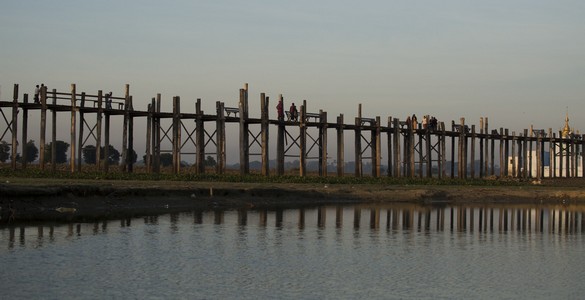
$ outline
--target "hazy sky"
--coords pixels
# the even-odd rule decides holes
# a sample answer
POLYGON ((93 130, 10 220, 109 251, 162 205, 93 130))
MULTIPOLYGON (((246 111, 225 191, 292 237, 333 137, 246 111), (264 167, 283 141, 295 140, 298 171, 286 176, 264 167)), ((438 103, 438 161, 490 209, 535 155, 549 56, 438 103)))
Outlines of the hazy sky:
POLYGON ((236 106, 239 88, 246 82, 250 84, 251 115, 259 116, 259 93, 266 92, 273 107, 279 94, 283 94, 287 103, 308 100, 308 111, 326 110, 332 123, 341 112, 350 123, 357 114, 358 103, 363 103, 363 117, 401 117, 430 114, 445 122, 465 117, 466 123, 479 125, 479 117, 489 117, 490 128, 503 127, 518 132, 528 127, 561 129, 568 106, 572 126, 585 134, 585 121, 582 117, 585 106, 585 1, 495 0, 485 1, 459 0, 413 1, 273 1, 60 1, 0 0, 0 80, 2 101, 10 99, 13 83, 19 83, 23 92, 33 93, 33 85, 44 81, 51 89, 68 90, 71 83, 77 83, 77 90, 93 93, 100 89, 122 95, 125 83, 130 83, 135 109, 144 110, 156 93, 161 93, 168 109, 173 95, 181 96, 183 111, 194 112, 192 100, 203 98, 203 109, 211 114, 215 109, 215 101, 222 100, 229 106, 236 106))

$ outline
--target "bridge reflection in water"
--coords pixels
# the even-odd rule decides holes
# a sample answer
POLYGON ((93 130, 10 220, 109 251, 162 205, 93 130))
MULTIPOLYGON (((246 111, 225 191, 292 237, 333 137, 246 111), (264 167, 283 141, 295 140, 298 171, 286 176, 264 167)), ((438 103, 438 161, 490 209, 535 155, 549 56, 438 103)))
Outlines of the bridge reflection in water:
POLYGON ((343 228, 396 231, 429 231, 440 232, 444 231, 473 233, 512 232, 543 234, 580 234, 584 232, 585 224, 585 205, 469 205, 447 206, 407 204, 386 205, 328 206, 306 208, 266 210, 235 210, 197 211, 131 218, 119 220, 107 220, 91 223, 72 223, 66 224, 46 223, 35 225, 26 225, 22 224, 0 228, 0 241, 7 244, 9 249, 16 246, 27 247, 41 247, 46 243, 51 243, 86 235, 106 234, 110 230, 132 227, 133 222, 140 222, 146 225, 168 226, 172 233, 178 231, 185 223, 268 227, 277 229, 288 228, 297 228, 301 230, 313 227, 320 229, 331 228, 343 228))

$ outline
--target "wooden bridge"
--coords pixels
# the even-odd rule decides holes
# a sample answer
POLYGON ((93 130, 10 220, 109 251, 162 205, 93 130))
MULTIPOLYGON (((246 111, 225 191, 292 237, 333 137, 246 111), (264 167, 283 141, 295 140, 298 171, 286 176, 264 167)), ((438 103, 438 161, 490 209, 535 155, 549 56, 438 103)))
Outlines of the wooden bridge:
MULTIPOLYGON (((363 176, 364 162, 372 165, 370 176, 458 178, 484 178, 490 176, 505 176, 525 178, 562 177, 581 177, 585 164, 581 156, 584 143, 584 136, 543 130, 527 129, 520 133, 501 128, 488 130, 488 118, 480 118, 479 126, 466 124, 463 117, 456 124, 453 120, 448 129, 443 121, 432 127, 388 116, 384 125, 380 116, 362 117, 360 103, 357 117, 346 125, 343 114, 338 115, 335 122, 329 122, 326 111, 309 112, 306 99, 300 107, 298 120, 269 118, 269 97, 260 93, 260 117, 255 119, 249 116, 248 85, 240 90, 237 107, 229 107, 218 100, 214 114, 205 114, 201 108, 201 99, 197 99, 194 113, 181 112, 180 97, 172 97, 173 112, 161 112, 161 95, 157 94, 145 110, 135 110, 127 84, 124 97, 107 97, 100 90, 96 94, 78 93, 73 83, 69 92, 49 91, 45 87, 40 90, 38 103, 30 102, 28 94, 19 95, 19 86, 15 83, 12 100, 0 100, 0 111, 4 124, 0 124, 0 139, 11 145, 11 165, 13 169, 26 168, 26 142, 28 138, 28 115, 30 111, 40 111, 39 142, 39 165, 43 171, 48 163, 56 171, 56 147, 52 147, 51 158, 45 157, 47 113, 52 114, 51 141, 55 146, 57 129, 57 113, 70 113, 70 172, 83 172, 82 149, 88 145, 96 146, 96 164, 104 173, 109 171, 109 161, 99 157, 108 157, 112 117, 122 118, 122 171, 133 172, 133 161, 130 157, 135 145, 134 122, 135 118, 146 118, 146 136, 140 142, 146 145, 146 171, 156 173, 161 172, 160 153, 170 152, 173 158, 172 172, 181 173, 181 155, 195 155, 195 172, 200 175, 206 172, 204 161, 207 156, 214 155, 217 162, 215 172, 222 175, 226 170, 226 125, 233 124, 239 128, 239 157, 240 175, 250 174, 250 156, 261 156, 261 175, 283 175, 285 171, 285 157, 293 157, 299 160, 299 176, 307 176, 307 160, 317 161, 319 176, 328 176, 327 167, 334 160, 337 176, 345 176, 347 172, 345 158, 345 132, 354 132, 354 138, 351 142, 355 155, 353 174, 357 177, 363 176), (336 142, 335 156, 330 156, 327 142, 331 131, 335 131, 336 142), (270 146, 276 146, 276 168, 271 170, 269 163, 269 150, 270 146), (276 130, 276 145, 269 140, 271 128, 276 130), (382 156, 386 157, 387 172, 382 173, 382 156), (19 144, 21 148, 21 162, 16 160, 19 144), (163 143, 170 144, 170 150, 160 149, 163 143), (386 153, 382 153, 383 139, 386 144, 386 153)), ((278 101, 285 101, 280 94, 278 101)))

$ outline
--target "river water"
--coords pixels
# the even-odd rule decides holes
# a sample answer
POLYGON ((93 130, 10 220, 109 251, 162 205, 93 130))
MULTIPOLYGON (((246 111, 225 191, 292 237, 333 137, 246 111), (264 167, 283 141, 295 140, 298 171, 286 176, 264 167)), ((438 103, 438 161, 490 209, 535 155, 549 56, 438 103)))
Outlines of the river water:
POLYGON ((412 205, 334 206, 281 210, 201 211, 86 223, 17 225, 0 228, 0 293, 2 299, 347 299, 582 299, 585 292, 585 207, 565 205, 553 206, 421 206, 412 205))

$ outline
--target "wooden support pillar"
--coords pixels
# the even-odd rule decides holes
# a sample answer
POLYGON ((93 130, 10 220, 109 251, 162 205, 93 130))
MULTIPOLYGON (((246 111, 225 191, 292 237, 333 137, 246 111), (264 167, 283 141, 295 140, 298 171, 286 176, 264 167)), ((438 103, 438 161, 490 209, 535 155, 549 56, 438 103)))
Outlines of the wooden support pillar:
POLYGON ((440 178, 446 178, 446 139, 445 126, 444 122, 440 122, 439 124, 440 130, 440 151, 439 170, 440 178))
POLYGON ((517 171, 518 162, 515 149, 516 147, 516 135, 514 130, 512 133, 512 143, 511 141, 512 146, 511 150, 512 162, 512 177, 516 177, 518 176, 517 171))
POLYGON ((264 94, 266 93, 261 93, 260 97, 261 115, 261 157, 262 165, 261 174, 264 176, 269 176, 270 172, 269 159, 269 97, 264 94))
POLYGON ((70 172, 75 174, 76 168, 75 164, 76 162, 76 112, 77 108, 76 101, 76 85, 71 83, 71 122, 70 153, 70 172))
POLYGON ((504 155, 504 143, 505 139, 504 135, 503 128, 500 128, 499 135, 500 135, 499 142, 499 163, 500 169, 499 176, 502 177, 504 176, 504 169, 506 158, 504 155))
POLYGON ((455 156, 455 152, 457 152, 455 146, 455 129, 454 125, 455 125, 454 121, 452 119, 452 124, 451 147, 451 167, 450 178, 452 178, 452 180, 455 176, 455 160, 456 162, 455 156))
POLYGON ((531 125, 528 138, 528 177, 531 178, 532 178, 533 170, 533 139, 534 135, 533 126, 531 125))
POLYGON ((181 146, 180 137, 181 126, 180 111, 180 97, 176 95, 173 99, 173 107, 172 136, 172 146, 173 168, 173 174, 180 174, 180 150, 181 146))
POLYGON ((154 143, 153 152, 153 172, 159 175, 160 171, 160 158, 161 146, 160 131, 161 127, 160 122, 161 98, 161 95, 159 92, 156 97, 155 113, 153 116, 153 128, 154 130, 153 135, 154 143))
POLYGON ((479 177, 482 178, 485 176, 484 167, 484 154, 485 156, 484 149, 484 142, 486 131, 485 133, 484 126, 484 118, 480 116, 480 127, 479 148, 479 177))
POLYGON ((431 179, 433 175, 432 172, 432 137, 430 129, 427 122, 427 124, 426 128, 423 128, 425 136, 426 144, 425 142, 426 162, 426 177, 431 179))
POLYGON ((387 174, 388 178, 393 176, 393 149, 392 140, 393 136, 392 134, 393 130, 392 123, 392 118, 390 115, 387 120, 387 125, 388 129, 387 134, 387 148, 388 146, 387 153, 387 164, 388 168, 387 170, 387 174))
POLYGON ((123 131, 123 139, 122 144, 123 142, 122 148, 120 170, 124 172, 127 170, 128 143, 128 131, 129 113, 130 109, 129 98, 130 97, 129 92, 129 84, 125 84, 125 97, 124 95, 125 102, 124 110, 123 131))
POLYGON ((248 113, 247 109, 248 105, 247 89, 245 88, 240 90, 239 106, 240 124, 239 129, 240 151, 240 175, 245 175, 249 174, 249 148, 248 117, 248 113))
POLYGON ((400 142, 400 138, 401 132, 399 120, 398 118, 394 118, 393 121, 393 132, 392 136, 393 142, 393 148, 392 146, 393 152, 393 166, 394 170, 393 175, 396 177, 401 177, 401 163, 400 142))
POLYGON ((133 127, 134 129, 134 124, 133 120, 134 118, 132 113, 133 109, 133 100, 132 96, 129 96, 128 99, 129 106, 128 113, 128 139, 127 162, 126 160, 127 166, 127 170, 129 173, 133 173, 134 158, 135 154, 134 147, 134 132, 133 127))
MULTIPOLYGON (((361 177, 362 175, 362 156, 361 135, 361 112, 359 117, 355 118, 355 130, 354 128, 355 136, 355 177, 361 177)), ((361 103, 360 105, 360 113, 361 111, 361 103)))
POLYGON ((373 129, 371 134, 372 138, 372 177, 381 177, 381 119, 378 115, 376 118, 376 123, 374 124, 375 128, 373 129))
POLYGON ((522 177, 524 178, 528 178, 528 153, 527 143, 528 141, 528 130, 526 129, 524 129, 523 142, 523 173, 522 177))
POLYGON ((489 158, 490 166, 490 175, 495 175, 495 137, 491 135, 490 136, 490 160, 489 158))
POLYGON ((39 156, 39 161, 41 170, 45 170, 45 160, 46 162, 45 154, 46 132, 46 124, 47 96, 47 87, 43 86, 40 90, 41 111, 40 128, 39 156))
MULTIPOLYGON (((284 175, 285 151, 285 125, 283 119, 279 118, 278 120, 277 143, 277 175, 281 176, 284 175)), ((279 94, 279 102, 284 106, 283 94, 279 94)))
POLYGON ((18 139, 17 135, 18 127, 18 103, 19 85, 14 83, 13 99, 12 112, 12 118, 11 122, 12 128, 11 132, 12 132, 11 160, 11 166, 13 170, 16 170, 17 162, 17 155, 18 139))
POLYGON ((472 179, 476 177, 475 170, 475 156, 476 148, 475 150, 476 140, 476 130, 475 125, 471 125, 471 140, 470 159, 470 176, 472 179))
POLYGON ((465 124, 465 120, 464 118, 460 118, 460 129, 458 143, 458 177, 461 179, 465 178, 466 172, 466 167, 467 167, 465 162, 466 160, 465 143, 466 139, 465 124))
POLYGON ((204 114, 201 108, 201 100, 199 97, 196 101, 196 121, 195 119, 196 125, 196 156, 197 174, 205 174, 205 131, 203 117, 204 114))
POLYGON ((408 158, 409 156, 408 164, 409 166, 408 171, 408 175, 410 178, 414 178, 415 174, 415 136, 416 130, 415 126, 417 126, 411 122, 408 125, 408 158))
POLYGON ((152 98, 151 102, 148 106, 147 113, 146 140, 145 147, 145 165, 147 174, 152 172, 152 144, 153 146, 152 140, 153 124, 152 120, 153 116, 153 109, 155 105, 155 100, 156 99, 152 98))
POLYGON ((216 131, 217 129, 217 149, 216 154, 217 162, 217 166, 216 170, 217 174, 225 174, 226 158, 226 144, 225 121, 225 117, 224 102, 216 102, 217 112, 216 131))
POLYGON ((56 147, 57 121, 56 122, 57 114, 56 106, 57 104, 57 97, 56 93, 57 93, 56 89, 52 89, 52 102, 53 108, 51 109, 52 115, 52 129, 51 150, 51 170, 52 172, 56 172, 56 147))
POLYGON ((82 92, 80 101, 79 110, 79 126, 78 142, 77 153, 77 171, 81 173, 82 167, 82 161, 84 142, 84 134, 85 118, 84 114, 85 102, 85 92, 82 92))
POLYGON ((337 117, 337 176, 341 177, 344 176, 345 171, 344 170, 345 163, 344 160, 344 114, 339 114, 341 115, 337 117))
POLYGON ((541 181, 542 177, 542 166, 544 165, 542 159, 543 157, 541 151, 542 150, 541 145, 542 139, 542 135, 541 131, 537 131, 539 132, 536 132, 536 165, 536 179, 541 181))
POLYGON ((423 159, 424 161, 423 154, 423 138, 424 132, 422 132, 418 126, 420 125, 418 124, 414 124, 415 128, 414 133, 415 134, 414 138, 418 138, 418 166, 418 177, 421 178, 424 176, 423 173, 423 159))
POLYGON ((299 132, 299 150, 300 158, 299 175, 302 177, 306 176, 306 159, 307 153, 306 140, 307 132, 306 134, 307 129, 306 124, 307 120, 306 116, 307 110, 307 104, 306 100, 303 100, 303 104, 300 110, 299 127, 300 125, 299 132))
MULTIPOLYGON (((111 126, 110 128, 111 120, 111 114, 110 116, 111 110, 109 109, 105 110, 104 111, 104 145, 103 154, 104 152, 103 158, 104 156, 103 165, 103 169, 105 173, 109 173, 110 159, 110 140, 111 126)), ((121 163, 124 164, 124 162, 121 163)))
POLYGON ((506 129, 504 131, 504 144, 505 142, 504 149, 504 166, 503 164, 504 171, 504 175, 506 176, 510 175, 508 174, 509 164, 509 158, 508 160, 509 154, 509 131, 510 130, 506 129))
POLYGON ((21 160, 22 168, 25 169, 27 164, 27 147, 26 147, 28 139, 28 110, 29 109, 25 108, 28 103, 28 94, 24 94, 23 99, 23 101, 25 105, 26 106, 22 108, 23 113, 22 120, 22 128, 21 149, 21 160))
MULTIPOLYGON (((102 130, 103 100, 103 93, 100 89, 98 92, 98 108, 96 124, 96 165, 98 170, 101 169, 101 140, 102 130)), ((109 157, 105 157, 106 160, 109 160, 109 157)), ((110 147, 106 147, 104 148, 108 148, 110 147)), ((108 154, 110 153, 106 153, 104 154, 108 154)))
POLYGON ((489 156, 489 152, 490 136, 488 119, 486 116, 484 119, 484 126, 486 136, 485 141, 485 146, 484 144, 485 149, 484 153, 485 155, 484 167, 485 169, 484 174, 487 176, 492 175, 494 174, 490 174, 489 170, 490 160, 489 156))
POLYGON ((555 163, 555 153, 554 140, 554 136, 552 130, 552 128, 549 128, 549 134, 548 132, 549 140, 549 178, 552 178, 556 176, 555 163))
POLYGON ((320 116, 319 123, 320 121, 319 130, 319 175, 327 177, 328 171, 327 147, 327 133, 328 129, 327 116, 327 112, 320 110, 319 115, 320 116))

